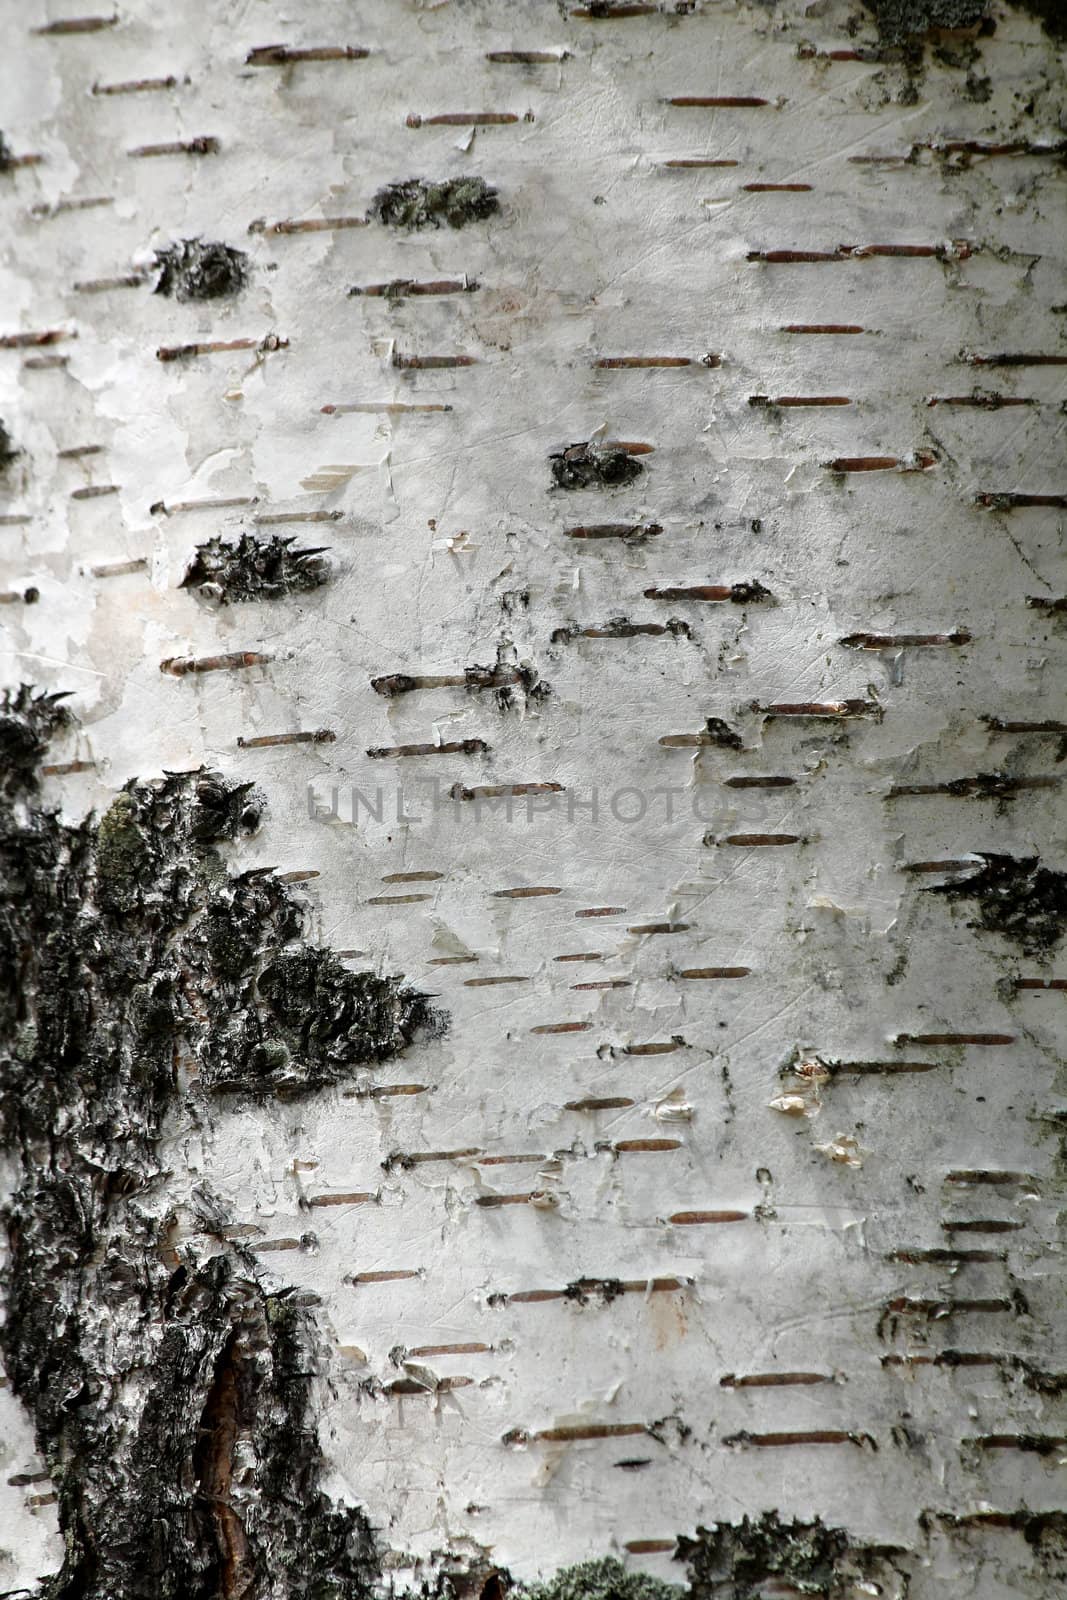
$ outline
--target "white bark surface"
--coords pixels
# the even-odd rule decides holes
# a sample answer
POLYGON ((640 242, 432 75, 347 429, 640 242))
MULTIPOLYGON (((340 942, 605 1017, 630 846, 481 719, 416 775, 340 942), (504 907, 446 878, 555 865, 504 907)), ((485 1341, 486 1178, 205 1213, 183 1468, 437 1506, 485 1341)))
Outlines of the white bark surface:
MULTIPOLYGON (((545 2, 122 4, 115 25, 82 35, 33 32, 67 11, 9 0, 0 78, 8 144, 43 160, 0 176, 0 413, 17 448, 0 517, 7 680, 70 690, 80 725, 49 759, 88 765, 49 780, 48 797, 71 818, 105 808, 127 778, 206 764, 260 785, 269 815, 234 860, 302 874, 316 938, 439 996, 451 1029, 374 1074, 374 1084, 421 1086, 394 1097, 329 1090, 308 1103, 223 1112, 203 1139, 176 1118, 169 1152, 176 1200, 207 1190, 250 1231, 269 1275, 322 1296, 319 1321, 338 1348, 322 1387, 321 1434, 336 1496, 364 1506, 399 1566, 482 1553, 523 1580, 600 1553, 676 1580, 674 1535, 773 1508, 915 1552, 912 1596, 1054 1593, 1018 1531, 949 1533, 935 1515, 1063 1506, 1062 1453, 973 1445, 987 1436, 1064 1437, 1062 1402, 1028 1390, 1011 1358, 1057 1373, 1065 1364, 1055 1109, 1062 1103, 1062 993, 1016 985, 1067 970, 971 923, 977 907, 923 892, 947 877, 906 868, 987 851, 1066 866, 1058 739, 989 728, 1062 717, 1062 632, 1030 598, 1063 596, 1062 507, 978 505, 980 495, 1064 496, 1062 365, 969 366, 968 353, 1063 356, 1063 161, 1063 65, 1036 19, 994 2, 995 35, 941 40, 972 65, 826 58, 877 45, 873 20, 842 3, 714 4, 597 21, 545 2), (307 596, 218 608, 177 587, 197 543, 246 530, 331 546, 333 581, 307 596), (498 189, 500 214, 457 231, 359 226, 277 233, 276 222, 363 217, 384 183, 472 174, 498 189), (236 299, 182 305, 139 286, 85 289, 142 271, 155 248, 198 236, 248 251, 252 280, 236 299), (552 686, 543 699, 437 686, 385 699, 369 683, 386 673, 459 674, 501 650, 552 686), (647 444, 636 482, 607 492, 553 488, 549 453, 587 439, 647 444), (1055 781, 1005 796, 888 793, 991 773, 1055 781), (647 597, 649 588, 757 582, 774 598, 753 605, 647 597), (247 66, 251 48, 366 46, 366 59, 247 66), (855 253, 819 263, 752 260, 753 253, 937 245, 936 257, 855 253), (467 278, 471 293, 348 297, 352 285, 467 278), (446 797, 452 786, 560 785, 501 808, 446 797), (175 678, 161 660, 250 651, 269 662, 175 678), (284 345, 159 361, 159 347, 273 336, 284 345), (806 1081, 786 1069, 813 1061, 927 1065, 806 1081), (712 716, 738 730, 743 747, 663 745, 712 716), (686 629, 616 638, 558 637, 620 618, 686 629), (369 758, 370 749, 471 740, 489 751, 369 758), (848 635, 960 635, 968 641, 850 649, 848 635), (776 715, 771 707, 865 701, 878 715, 776 715), (625 1294, 531 1299, 583 1279, 624 1280, 625 1294), (573 529, 608 522, 662 530, 641 540, 574 538, 573 529), (335 741, 242 749, 239 740, 319 728, 335 741), (989 1262, 903 1261, 893 1251, 995 1250, 989 1262), (215 137, 216 153, 136 156, 139 146, 215 137), (979 388, 1032 403, 998 410, 941 403, 979 388), (990 1218, 1021 1224, 1003 1236, 954 1232, 945 1224, 990 1218), (998 1358, 963 1368, 904 1360, 949 1350, 998 1358), (803 1372, 825 1382, 732 1386, 728 1377, 803 1372), (835 407, 752 406, 751 396, 848 399, 835 407), (686 366, 598 367, 620 356, 689 358, 686 366), (471 366, 403 369, 396 357, 460 356, 471 366), (672 106, 684 96, 758 98, 760 105, 672 106), (886 471, 833 471, 828 462, 895 457, 886 471), (111 95, 100 87, 159 77, 172 87, 111 95), (952 153, 967 140, 1027 148, 994 155, 952 153), (492 51, 544 51, 539 64, 492 62, 492 51), (779 789, 730 785, 738 775, 794 778, 779 789), (57 340, 31 349, 1 336, 53 330, 57 340)), ((30 1584, 60 1563, 54 1512, 21 1408, 0 1392, 0 1589, 30 1584)))

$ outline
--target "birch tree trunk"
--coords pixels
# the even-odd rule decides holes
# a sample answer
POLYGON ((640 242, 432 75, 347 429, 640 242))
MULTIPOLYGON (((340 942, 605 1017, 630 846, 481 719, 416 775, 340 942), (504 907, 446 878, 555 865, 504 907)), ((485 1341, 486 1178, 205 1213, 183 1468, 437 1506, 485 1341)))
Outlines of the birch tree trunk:
POLYGON ((0 1432, 0 1590, 75 1600, 361 1600, 377 1591, 497 1600, 514 1586, 548 1600, 785 1595, 1051 1597, 1067 1577, 1062 1246, 1064 823, 1062 706, 1065 14, 1057 0, 842 0, 571 5, 540 0, 232 0, 228 5, 11 1, 6 11, 0 163, 0 470, 4 660, 0 1063, 7 1239, 0 1432))

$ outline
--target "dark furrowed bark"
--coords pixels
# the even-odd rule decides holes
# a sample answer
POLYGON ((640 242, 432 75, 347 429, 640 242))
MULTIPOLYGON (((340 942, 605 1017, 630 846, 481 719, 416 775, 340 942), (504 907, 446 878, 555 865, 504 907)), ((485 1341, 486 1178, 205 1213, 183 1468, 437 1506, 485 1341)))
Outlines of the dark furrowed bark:
POLYGON ((66 1551, 62 1569, 43 1588, 49 1600, 240 1600, 364 1595, 378 1570, 373 1534, 360 1510, 330 1502, 320 1487, 321 1460, 311 1412, 314 1377, 324 1366, 307 1297, 267 1291, 252 1253, 222 1236, 226 1218, 205 1214, 194 1245, 172 1242, 177 1216, 158 1145, 191 1067, 203 1090, 252 1096, 307 1092, 399 1052, 417 1035, 441 1027, 424 998, 395 979, 350 972, 327 950, 299 945, 300 913, 285 887, 268 874, 228 875, 214 846, 256 827, 260 804, 248 788, 200 771, 127 786, 104 817, 72 828, 35 804, 36 764, 63 711, 57 700, 23 689, 0 705, 5 775, 0 830, 0 871, 6 892, 0 932, 3 1139, 22 1171, 6 1215, 10 1251, 2 1348, 11 1383, 32 1414, 38 1445, 55 1482, 66 1551))

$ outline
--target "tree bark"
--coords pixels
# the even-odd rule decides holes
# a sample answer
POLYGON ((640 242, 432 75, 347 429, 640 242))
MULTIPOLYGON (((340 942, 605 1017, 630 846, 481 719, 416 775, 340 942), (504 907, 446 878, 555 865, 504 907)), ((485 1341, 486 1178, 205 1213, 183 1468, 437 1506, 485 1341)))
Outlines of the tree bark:
POLYGON ((38 2, 8 25, 0 151, 0 536, 5 696, 0 707, 0 1075, 6 1240, 0 1422, 0 1590, 74 1600, 361 1600, 379 1592, 538 1600, 755 1600, 763 1594, 1049 1596, 1067 1575, 1063 1315, 1063 754, 1063 325, 1064 18, 1048 0, 598 4, 414 0, 335 4, 53 13, 38 2))

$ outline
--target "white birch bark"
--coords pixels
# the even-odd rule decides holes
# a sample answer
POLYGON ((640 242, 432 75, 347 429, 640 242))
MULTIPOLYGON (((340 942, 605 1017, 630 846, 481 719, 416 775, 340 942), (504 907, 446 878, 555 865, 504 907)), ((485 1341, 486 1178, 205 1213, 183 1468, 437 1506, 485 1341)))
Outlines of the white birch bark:
MULTIPOLYGON (((312 940, 437 997, 449 1030, 306 1100, 218 1106, 197 1129, 179 1102, 164 1147, 175 1208, 208 1193, 253 1244, 266 1283, 312 1292, 327 1345, 316 1413, 333 1498, 365 1509, 399 1585, 463 1566, 529 1580, 596 1555, 680 1583, 675 1537, 773 1510, 900 1551, 877 1577, 884 1593, 1049 1596, 1064 1558, 1027 1542, 1026 1514, 1062 1509, 1064 1416, 1046 1375, 1064 1370, 1057 1121, 1062 1118, 1063 958, 1057 932, 995 931, 999 903, 932 894, 1001 855, 1062 871, 1063 319, 1063 68, 1038 17, 991 0, 996 32, 956 31, 889 53, 871 14, 838 2, 627 7, 607 19, 549 3, 123 3, 111 27, 49 33, 64 9, 36 0, 6 10, 2 130, 19 164, 0 176, 0 413, 17 453, 3 475, 5 681, 69 691, 77 725, 53 746, 45 795, 70 820, 105 811, 128 779, 205 766, 260 787, 265 820, 227 859, 296 876, 312 940), (331 581, 304 594, 223 605, 179 585, 198 545, 247 533, 330 547, 331 581), (500 210, 461 228, 362 224, 384 184, 472 176, 495 188, 500 210), (152 252, 198 237, 248 253, 247 286, 203 303, 153 294, 152 252), (560 488, 549 457, 578 441, 623 442, 643 472, 617 488, 560 488), (382 695, 370 680, 396 674, 459 677, 474 666, 530 669, 509 695, 455 682, 382 695), (366 49, 366 56, 256 64, 249 51, 277 43, 366 49), (176 676, 159 663, 241 653, 254 662, 176 676), (452 292, 367 291, 399 280, 455 286, 452 292), (330 741, 254 743, 323 729, 330 741), (208 139, 207 153, 144 148, 208 139)), ((34 1585, 63 1559, 55 1507, 23 1406, 0 1391, 0 1589, 34 1585)))

